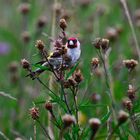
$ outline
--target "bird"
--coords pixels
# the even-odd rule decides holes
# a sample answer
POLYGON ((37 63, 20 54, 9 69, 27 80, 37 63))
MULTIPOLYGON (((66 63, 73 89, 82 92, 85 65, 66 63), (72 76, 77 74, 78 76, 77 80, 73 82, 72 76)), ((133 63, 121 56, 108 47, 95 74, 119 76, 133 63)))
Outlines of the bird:
MULTIPOLYGON (((67 69, 72 67, 77 63, 79 59, 81 54, 81 50, 80 43, 78 39, 74 37, 69 37, 67 41, 65 47, 62 49, 65 49, 65 54, 63 55, 61 54, 59 49, 57 50, 52 51, 48 57, 47 56, 47 61, 43 62, 41 65, 41 67, 52 68, 54 70, 59 70, 62 65, 63 62, 63 66, 67 69)), ((36 70, 27 75, 28 76, 30 76, 33 80, 38 76, 44 71, 45 71, 45 70, 41 68, 37 68, 36 70)))

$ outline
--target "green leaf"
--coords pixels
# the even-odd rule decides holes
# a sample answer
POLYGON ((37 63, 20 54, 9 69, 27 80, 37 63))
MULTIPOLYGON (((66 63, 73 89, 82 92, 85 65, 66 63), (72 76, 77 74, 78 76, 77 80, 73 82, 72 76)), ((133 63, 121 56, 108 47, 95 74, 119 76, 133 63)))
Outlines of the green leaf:
POLYGON ((106 112, 108 113, 104 115, 101 120, 102 124, 106 122, 110 116, 111 115, 111 111, 108 111, 110 112, 106 112))
POLYGON ((66 79, 68 79, 74 72, 79 64, 79 61, 70 71, 66 76, 66 79))
POLYGON ((39 64, 33 64, 34 67, 39 68, 42 70, 45 70, 50 71, 51 69, 45 66, 43 66, 39 64))

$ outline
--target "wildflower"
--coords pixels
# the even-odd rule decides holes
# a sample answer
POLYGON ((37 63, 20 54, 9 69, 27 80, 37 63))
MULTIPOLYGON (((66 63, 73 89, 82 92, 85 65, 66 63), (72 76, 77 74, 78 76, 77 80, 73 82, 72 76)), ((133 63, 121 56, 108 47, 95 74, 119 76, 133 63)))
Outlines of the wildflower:
POLYGON ((22 67, 25 69, 29 69, 30 65, 28 61, 26 59, 22 59, 21 62, 22 67))
POLYGON ((101 121, 97 118, 92 118, 89 120, 89 124, 92 130, 92 132, 93 130, 95 134, 99 128, 101 124, 101 121))
POLYGON ((38 40, 37 39, 36 44, 35 46, 39 49, 37 50, 43 51, 43 50, 45 46, 44 42, 42 40, 38 40))
POLYGON ((39 109, 35 107, 34 107, 29 110, 30 112, 30 114, 33 120, 34 119, 35 120, 39 118, 39 109))
POLYGON ((126 122, 129 116, 128 113, 127 113, 122 110, 120 110, 118 116, 118 124, 122 124, 126 122))
POLYGON ((62 118, 63 124, 64 122, 64 127, 69 127, 76 122, 75 117, 71 115, 67 114, 65 114, 62 118))
POLYGON ((8 43, 4 42, 0 42, 0 55, 5 55, 9 53, 10 51, 10 45, 8 43))
POLYGON ((30 4, 28 3, 22 3, 21 5, 20 3, 19 10, 23 15, 24 15, 28 14, 30 10, 30 4))
POLYGON ((128 60, 123 60, 123 63, 126 68, 131 71, 132 70, 138 65, 138 61, 133 59, 126 59, 128 60))
POLYGON ((65 30, 67 26, 66 20, 64 19, 60 19, 59 25, 61 29, 62 27, 62 30, 65 30))
POLYGON ((96 69, 99 65, 99 59, 97 58, 92 58, 91 65, 93 69, 96 69))

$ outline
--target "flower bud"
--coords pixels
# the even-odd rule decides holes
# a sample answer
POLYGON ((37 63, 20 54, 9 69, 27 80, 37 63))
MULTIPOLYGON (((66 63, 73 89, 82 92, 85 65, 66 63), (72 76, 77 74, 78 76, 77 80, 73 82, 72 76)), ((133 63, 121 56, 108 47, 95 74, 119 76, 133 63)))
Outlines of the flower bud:
POLYGON ((99 128, 101 124, 101 121, 97 118, 92 118, 89 120, 89 124, 92 130, 92 131, 96 132, 99 128))
POLYGON ((60 19, 59 25, 61 29, 62 27, 62 30, 65 30, 67 26, 66 20, 64 19, 60 19))
POLYGON ((128 113, 127 113, 122 110, 121 110, 118 115, 118 124, 122 124, 126 122, 129 116, 128 113))
POLYGON ((22 67, 25 69, 29 69, 30 65, 28 61, 26 59, 22 59, 21 62, 22 67))
POLYGON ((45 102, 45 107, 48 111, 52 111, 52 107, 53 107, 51 102, 47 102, 46 104, 45 102))
POLYGON ((30 114, 33 120, 34 119, 35 120, 39 118, 39 109, 35 107, 34 107, 29 110, 30 112, 30 114))
POLYGON ((43 50, 45 46, 44 42, 42 40, 38 40, 37 39, 36 44, 35 46, 39 49, 37 50, 43 51, 43 50))
POLYGON ((30 9, 30 4, 28 3, 22 3, 19 7, 19 12, 20 10, 21 14, 25 15, 29 13, 30 9))
POLYGON ((62 118, 63 124, 64 122, 64 127, 69 127, 77 121, 75 120, 74 116, 67 114, 65 114, 62 118))

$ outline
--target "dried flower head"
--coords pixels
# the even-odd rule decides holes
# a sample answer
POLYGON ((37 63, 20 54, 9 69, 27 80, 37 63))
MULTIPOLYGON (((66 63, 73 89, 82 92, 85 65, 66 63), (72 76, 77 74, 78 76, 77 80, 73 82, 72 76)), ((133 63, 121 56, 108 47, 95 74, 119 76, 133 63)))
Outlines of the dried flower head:
POLYGON ((91 4, 91 0, 81 0, 80 3, 80 4, 82 7, 86 7, 89 6, 90 2, 91 4))
POLYGON ((25 69, 29 69, 30 68, 30 64, 26 59, 22 59, 21 62, 22 67, 25 69))
POLYGON ((131 71, 132 70, 138 65, 138 61, 133 59, 129 59, 127 60, 123 60, 123 63, 127 69, 131 71))
POLYGON ((99 128, 101 124, 101 121, 97 118, 92 118, 89 120, 89 124, 92 130, 92 131, 96 132, 99 128))
POLYGON ((96 69, 99 65, 99 59, 97 58, 92 58, 91 65, 93 69, 96 69))
POLYGON ((75 117, 71 115, 67 114, 65 114, 62 118, 63 124, 64 122, 64 127, 69 127, 76 122, 75 117))
POLYGON ((130 100, 124 100, 123 103, 124 107, 129 111, 132 110, 133 106, 132 101, 130 100))
POLYGON ((62 30, 65 30, 67 26, 67 23, 65 19, 60 19, 59 25, 61 29, 62 27, 62 30))
POLYGON ((77 85, 76 81, 72 78, 74 77, 70 77, 68 80, 70 86, 74 86, 73 87, 77 85))
POLYGON ((13 73, 17 72, 18 68, 18 63, 15 61, 11 62, 11 64, 9 66, 9 70, 12 74, 13 73))
POLYGON ((104 38, 97 38, 93 41, 93 45, 96 47, 94 48, 101 49, 105 52, 109 47, 109 40, 104 38))
POLYGON ((43 50, 45 46, 44 42, 42 40, 38 40, 37 39, 36 44, 35 46, 39 49, 37 50, 43 51, 43 50))
POLYGON ((20 3, 19 10, 23 15, 24 15, 28 14, 30 10, 30 4, 28 3, 22 3, 21 5, 20 3))
POLYGON ((34 119, 35 120, 39 118, 39 109, 35 107, 34 107, 29 110, 30 112, 30 114, 33 120, 34 119))
POLYGON ((38 28, 42 28, 47 24, 47 20, 46 16, 43 16, 39 17, 39 18, 37 22, 37 26, 38 28))
POLYGON ((29 42, 31 37, 30 36, 30 35, 28 31, 25 31, 21 34, 22 38, 22 39, 24 43, 28 43, 29 42))
POLYGON ((130 100, 133 101, 134 100, 136 96, 135 95, 136 91, 134 87, 130 84, 127 91, 127 94, 130 100))
POLYGON ((57 13, 55 14, 60 15, 62 10, 62 7, 61 3, 57 3, 59 2, 55 3, 53 6, 53 10, 57 13))
POLYGON ((78 84, 83 81, 83 76, 79 68, 78 70, 76 70, 73 76, 74 79, 77 83, 78 84))
POLYGON ((48 111, 52 111, 52 107, 53 107, 51 102, 47 102, 45 103, 45 107, 48 111))
POLYGON ((129 116, 128 113, 124 112, 126 111, 120 110, 118 116, 118 124, 122 124, 126 122, 129 116))

